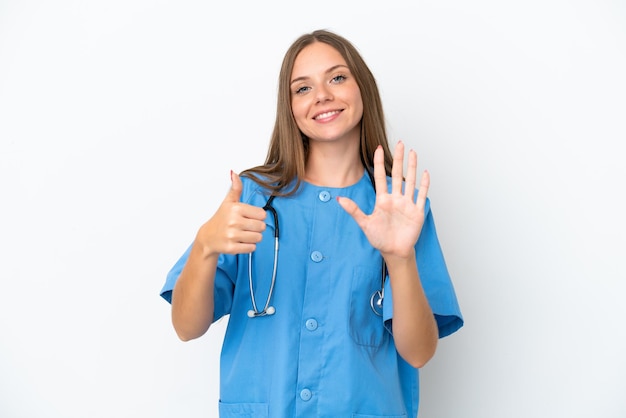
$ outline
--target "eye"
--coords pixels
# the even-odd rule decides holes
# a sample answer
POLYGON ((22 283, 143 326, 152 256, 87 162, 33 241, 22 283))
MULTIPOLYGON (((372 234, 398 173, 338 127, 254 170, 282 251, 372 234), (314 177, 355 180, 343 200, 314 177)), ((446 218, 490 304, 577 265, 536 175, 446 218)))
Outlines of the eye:
POLYGON ((304 94, 304 93, 309 91, 311 87, 303 86, 298 88, 294 91, 294 94, 304 94))
POLYGON ((336 75, 338 76, 334 76, 331 80, 332 83, 340 83, 346 80, 347 77, 344 75, 336 75))

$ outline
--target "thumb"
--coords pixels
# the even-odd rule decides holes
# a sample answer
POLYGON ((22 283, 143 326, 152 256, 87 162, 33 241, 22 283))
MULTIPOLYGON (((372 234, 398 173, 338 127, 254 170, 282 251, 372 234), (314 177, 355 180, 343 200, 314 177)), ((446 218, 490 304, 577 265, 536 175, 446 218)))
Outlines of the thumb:
POLYGON ((337 201, 342 208, 350 215, 353 217, 353 218, 362 229, 368 216, 365 215, 354 201, 346 197, 341 197, 337 196, 337 201))
POLYGON ((231 170, 231 184, 232 182, 231 188, 228 193, 225 200, 232 202, 239 202, 242 192, 243 187, 242 182, 238 174, 231 170))

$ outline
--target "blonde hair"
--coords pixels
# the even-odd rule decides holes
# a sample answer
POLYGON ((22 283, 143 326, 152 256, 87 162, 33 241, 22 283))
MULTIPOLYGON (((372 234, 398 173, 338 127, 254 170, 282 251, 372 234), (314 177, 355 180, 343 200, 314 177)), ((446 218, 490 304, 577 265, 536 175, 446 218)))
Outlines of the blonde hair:
POLYGON ((363 115, 361 120, 360 141, 360 157, 365 169, 372 178, 374 152, 380 144, 384 151, 385 169, 388 176, 391 172, 392 156, 389 149, 381 97, 374 77, 358 51, 347 39, 326 30, 317 30, 301 36, 293 42, 285 54, 279 75, 278 94, 276 119, 267 155, 264 164, 243 171, 240 175, 249 177, 278 196, 287 196, 297 192, 305 172, 305 166, 308 154, 309 142, 299 129, 293 116, 291 102, 290 80, 295 60, 300 52, 307 46, 316 42, 323 42, 334 48, 342 55, 358 85, 363 102, 363 115))

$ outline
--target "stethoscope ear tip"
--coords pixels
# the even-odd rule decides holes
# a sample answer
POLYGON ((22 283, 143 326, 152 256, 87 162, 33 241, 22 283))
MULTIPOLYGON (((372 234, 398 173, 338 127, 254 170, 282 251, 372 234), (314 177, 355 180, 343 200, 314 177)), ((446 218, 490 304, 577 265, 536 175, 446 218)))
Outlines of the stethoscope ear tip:
POLYGON ((250 319, 255 317, 271 315, 275 314, 275 309, 273 306, 269 306, 264 310, 259 312, 255 312, 255 310, 251 310, 253 309, 247 311, 247 315, 250 319))

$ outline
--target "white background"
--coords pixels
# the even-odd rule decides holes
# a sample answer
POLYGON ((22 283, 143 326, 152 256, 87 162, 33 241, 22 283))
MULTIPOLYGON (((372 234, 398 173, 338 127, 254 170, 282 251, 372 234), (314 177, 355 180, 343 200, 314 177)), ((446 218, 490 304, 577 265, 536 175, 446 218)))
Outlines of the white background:
POLYGON ((369 2, 365 1, 320 2, 267 1, 231 2, 145 0, 73 1, 0 0, 0 416, 4 418, 215 417, 217 411, 219 352, 226 321, 216 324, 203 338, 187 343, 179 342, 170 324, 169 305, 158 296, 167 272, 220 202, 229 186, 229 173, 263 162, 274 118, 278 71, 283 54, 296 36, 320 27, 334 30, 354 42, 376 75, 383 97, 392 143, 401 138, 419 152, 420 166, 432 172, 431 200, 440 238, 467 324, 459 332, 440 341, 438 354, 423 368, 420 418, 626 417, 626 330, 624 150, 626 135, 626 7, 623 1, 580 0, 472 1, 369 2))

